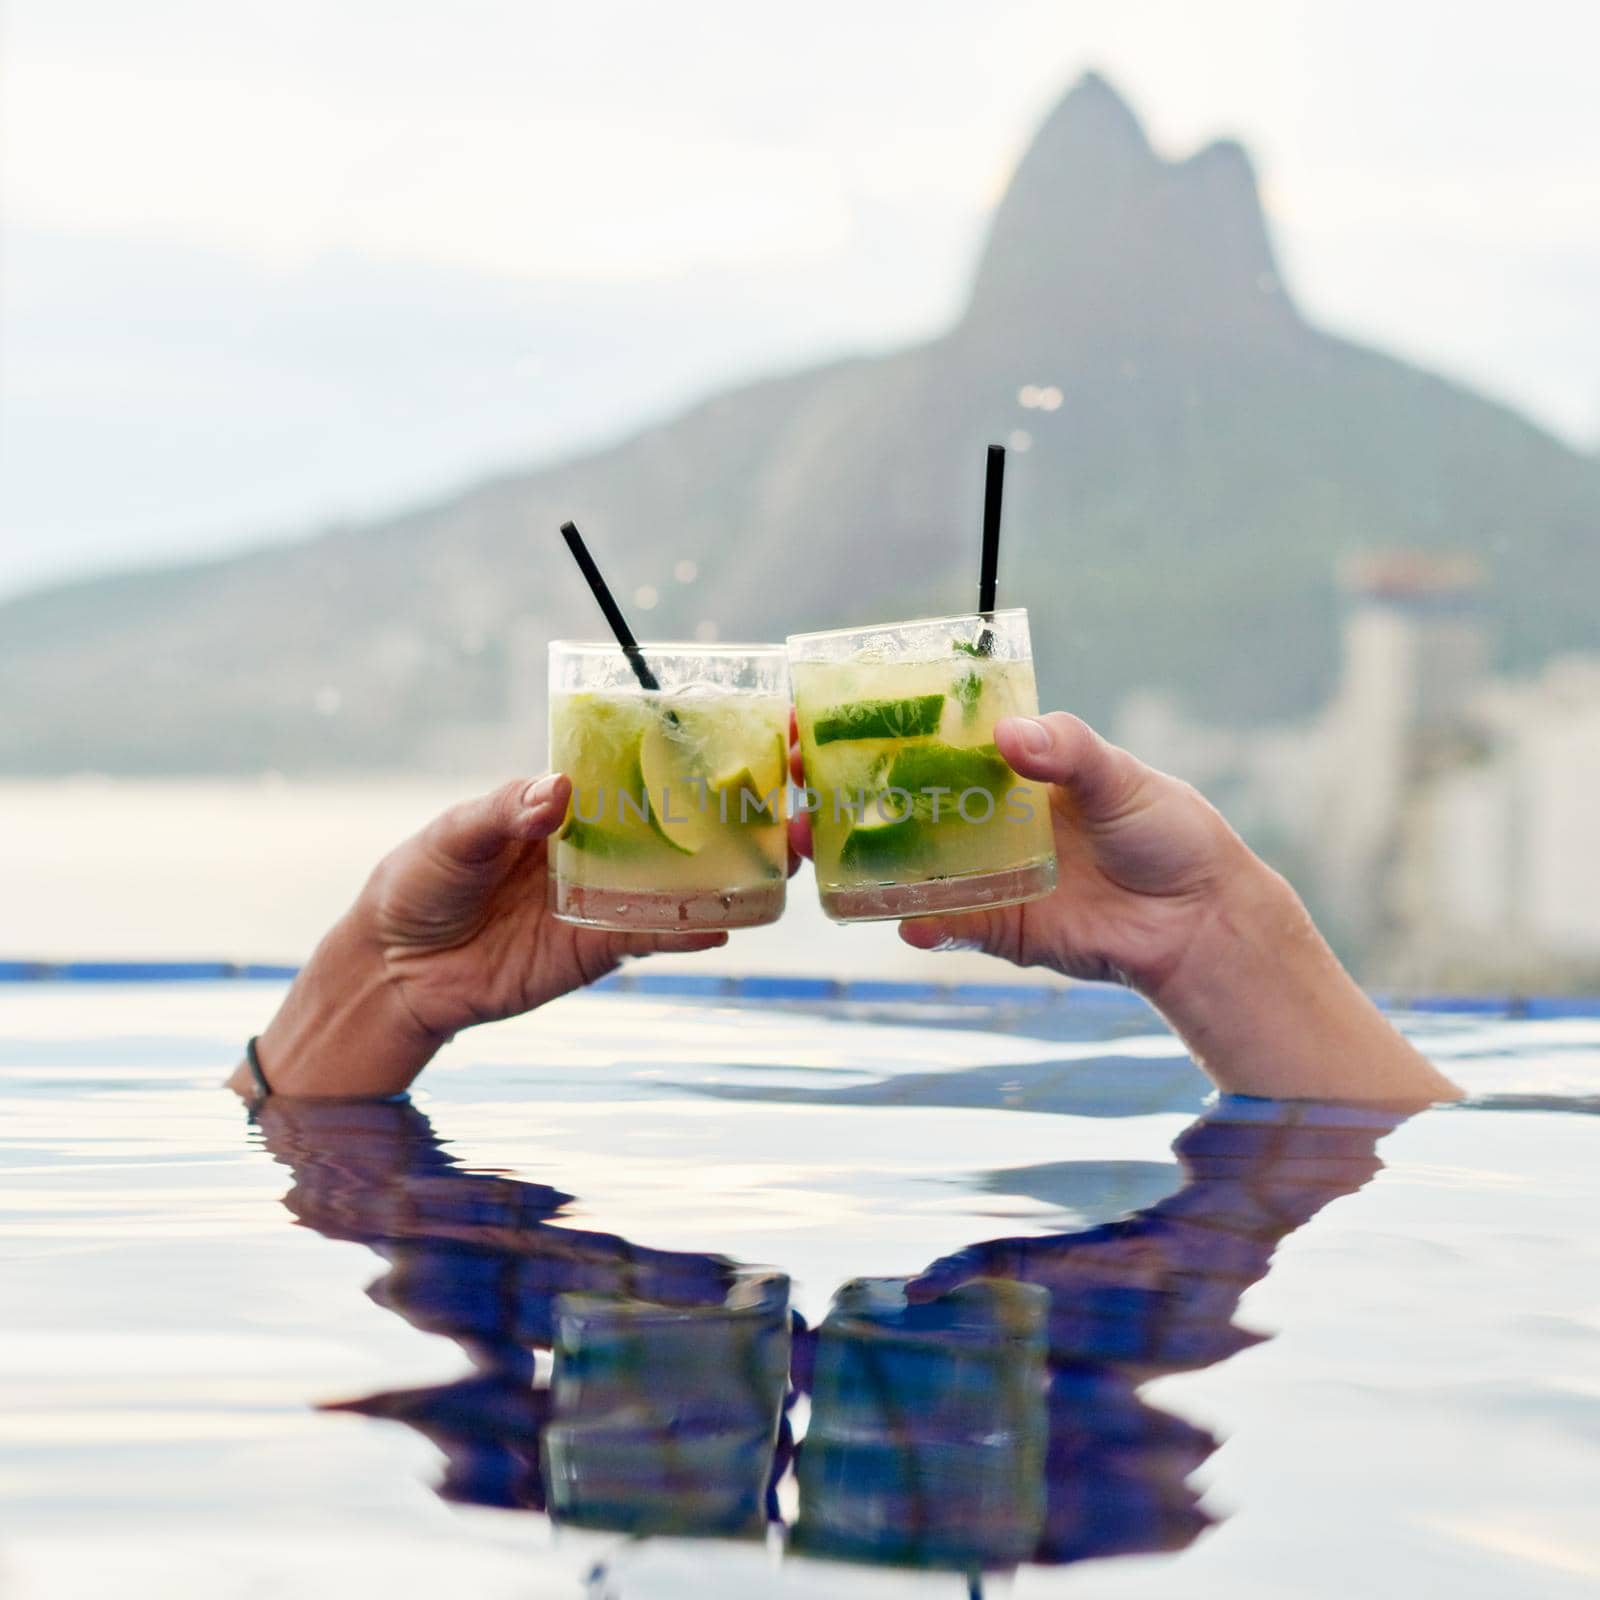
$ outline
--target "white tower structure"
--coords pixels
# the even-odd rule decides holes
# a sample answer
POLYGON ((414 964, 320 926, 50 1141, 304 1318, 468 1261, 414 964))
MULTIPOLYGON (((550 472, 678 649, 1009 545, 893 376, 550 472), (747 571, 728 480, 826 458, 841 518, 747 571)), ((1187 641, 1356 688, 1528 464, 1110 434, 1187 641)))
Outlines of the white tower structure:
POLYGON ((1479 605, 1483 571, 1474 559, 1389 551, 1348 561, 1341 575, 1348 602, 1343 632, 1343 670, 1335 702, 1330 708, 1318 833, 1319 898, 1342 934, 1369 949, 1391 926, 1395 908, 1393 876, 1411 797, 1430 772, 1459 760, 1480 736, 1474 720, 1488 665, 1488 636, 1479 605))

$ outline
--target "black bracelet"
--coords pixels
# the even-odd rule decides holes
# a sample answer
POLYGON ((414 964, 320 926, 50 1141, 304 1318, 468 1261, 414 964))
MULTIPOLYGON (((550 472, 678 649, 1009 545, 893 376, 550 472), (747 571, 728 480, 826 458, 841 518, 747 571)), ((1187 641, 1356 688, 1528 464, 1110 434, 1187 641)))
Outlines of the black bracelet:
POLYGON ((257 1093, 260 1098, 269 1097, 272 1092, 265 1075, 259 1058, 257 1037, 253 1036, 247 1040, 245 1050, 247 1064, 257 1093))

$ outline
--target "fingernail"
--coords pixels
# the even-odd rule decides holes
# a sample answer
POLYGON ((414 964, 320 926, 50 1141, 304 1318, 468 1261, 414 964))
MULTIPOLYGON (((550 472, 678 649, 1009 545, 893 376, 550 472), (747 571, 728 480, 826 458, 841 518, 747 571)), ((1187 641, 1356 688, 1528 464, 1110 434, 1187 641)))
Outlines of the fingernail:
POLYGON ((528 785, 522 796, 522 803, 525 808, 531 809, 541 807, 549 800, 554 791, 557 776, 552 773, 528 785))
POLYGON ((1050 748, 1052 741, 1050 731, 1040 720, 1029 717, 1018 717, 1014 719, 1017 739, 1028 752, 1037 755, 1043 754, 1050 748))

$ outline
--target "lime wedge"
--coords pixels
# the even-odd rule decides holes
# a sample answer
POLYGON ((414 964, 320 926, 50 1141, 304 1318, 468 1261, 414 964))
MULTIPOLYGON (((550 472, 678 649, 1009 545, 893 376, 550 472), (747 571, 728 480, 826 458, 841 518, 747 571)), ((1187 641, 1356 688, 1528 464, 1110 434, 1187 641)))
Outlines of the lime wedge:
POLYGON ((779 735, 764 761, 760 761, 753 767, 735 755, 710 784, 716 813, 720 821, 723 815, 722 796, 726 796, 726 819, 730 822, 770 820, 781 814, 781 799, 787 776, 787 742, 779 735), (741 795, 749 795, 749 800, 741 800, 741 795))
POLYGON ((842 740, 921 737, 936 732, 946 697, 942 693, 904 699, 860 701, 840 706, 817 718, 814 729, 814 741, 820 745, 842 740))
POLYGON ((646 837, 638 834, 631 835, 616 828, 585 822, 575 816, 570 816, 556 838, 572 848, 603 859, 626 860, 648 854, 651 848, 646 837))
POLYGON ((881 820, 870 803, 862 820, 852 828, 840 850, 840 865, 848 870, 863 873, 896 873, 928 856, 931 842, 925 827, 910 813, 881 820))
POLYGON ((609 759, 602 764, 597 751, 591 755, 583 784, 575 783, 566 819, 555 837, 580 849, 614 858, 649 853, 655 838, 653 823, 649 822, 637 742, 619 751, 614 746, 603 751, 609 759), (585 811, 592 813, 590 820, 579 814, 585 811))
POLYGON ((648 727, 640 739, 639 770, 648 795, 651 827, 662 840, 681 853, 695 855, 712 839, 718 814, 708 799, 708 786, 696 746, 684 737, 682 730, 663 720, 648 727))
POLYGON ((781 798, 778 784, 762 785, 747 766, 714 780, 710 808, 719 822, 725 818, 730 825, 753 824, 772 821, 782 815, 781 798))
POLYGON ((905 748, 896 754, 889 775, 889 785, 911 792, 919 815, 931 814, 932 797, 923 791, 940 787, 950 793, 940 796, 940 817, 954 816, 958 797, 968 790, 984 790, 998 801, 1014 783, 1013 773, 993 744, 974 747, 956 747, 939 743, 905 748))

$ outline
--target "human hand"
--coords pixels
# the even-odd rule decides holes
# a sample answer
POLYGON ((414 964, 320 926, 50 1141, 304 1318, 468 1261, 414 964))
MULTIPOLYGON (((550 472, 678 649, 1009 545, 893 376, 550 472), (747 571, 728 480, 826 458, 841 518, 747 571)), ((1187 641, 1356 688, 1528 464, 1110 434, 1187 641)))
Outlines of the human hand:
POLYGON ((704 950, 726 943, 726 933, 678 934, 606 932, 558 921, 547 907, 548 838, 561 826, 571 793, 570 779, 555 773, 530 784, 520 779, 447 811, 381 861, 358 900, 354 913, 368 924, 398 994, 419 1027, 443 1040, 468 1026, 521 1014, 572 990, 597 981, 627 957, 666 951, 704 950))
MULTIPOLYGON (((1149 993, 1176 965, 1215 904, 1218 887, 1250 865, 1265 871, 1220 816, 1193 788, 1143 765, 1072 716, 1057 712, 1042 718, 1002 718, 995 727, 998 750, 1020 776, 1048 785, 1058 864, 1057 888, 1047 897, 1024 905, 903 921, 900 935, 917 949, 977 949, 1020 965, 1045 965, 1072 977, 1123 982, 1149 993)), ((791 822, 791 845, 804 855, 811 854, 809 819, 802 814, 791 822)), ((791 756, 795 783, 804 782, 798 749, 791 756)))
MULTIPOLYGON (((1254 854, 1195 788, 1145 765, 1068 714, 1055 713, 1039 718, 1002 718, 994 728, 998 750, 1020 777, 1048 784, 1059 877, 1053 893, 1024 905, 903 921, 900 936, 917 949, 975 949, 1023 966, 1044 965, 1071 977, 1126 983, 1151 1000, 1218 1086, 1231 1092, 1280 1097, 1343 1098, 1413 1104, 1458 1097, 1459 1092, 1395 1031, 1339 964, 1291 887, 1254 854)), ((809 825, 803 817, 792 822, 792 844, 809 855, 809 825)))
POLYGON ((276 1093, 366 1097, 403 1090, 444 1042, 467 1026, 523 1013, 607 974, 626 957, 665 951, 698 951, 726 943, 725 933, 676 934, 620 933, 582 928, 557 920, 547 909, 548 840, 563 821, 571 791, 569 779, 557 773, 532 783, 520 779, 450 809, 390 853, 375 869, 353 906, 318 947, 258 1044, 264 1069, 276 1093))
POLYGON ((1057 711, 1042 718, 1003 718, 995 727, 995 743, 1018 776, 1047 784, 1057 857, 1057 886, 1049 896, 1022 905, 902 922, 901 937, 918 949, 977 949, 1023 966, 1044 965, 1078 979, 1122 982, 1149 995, 1160 991, 1193 944, 1202 925, 1216 914, 1219 896, 1240 878, 1267 872, 1213 807, 1192 786, 1152 769, 1102 738, 1078 718, 1057 711))

